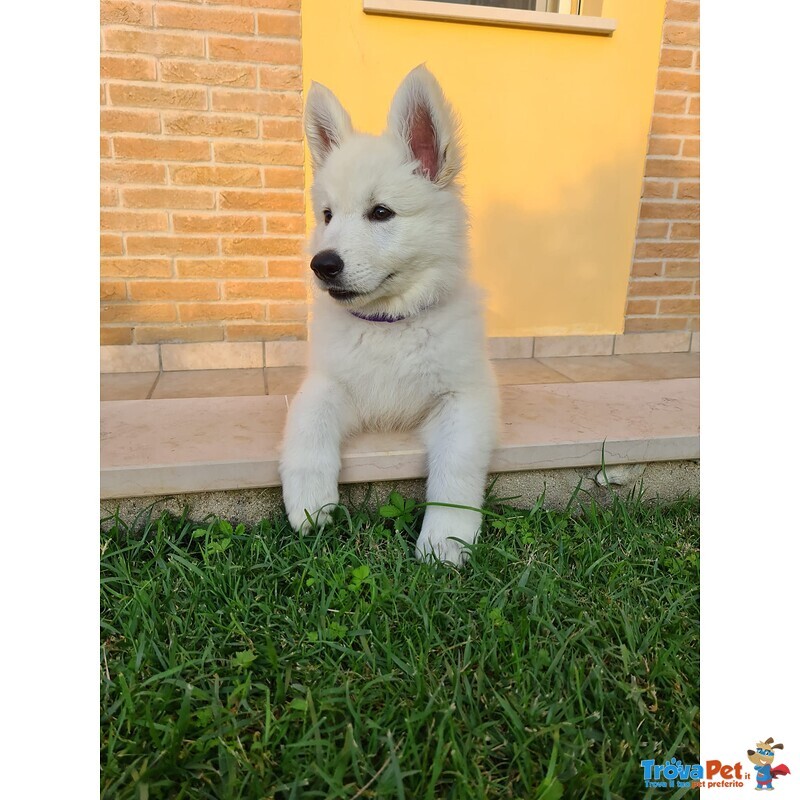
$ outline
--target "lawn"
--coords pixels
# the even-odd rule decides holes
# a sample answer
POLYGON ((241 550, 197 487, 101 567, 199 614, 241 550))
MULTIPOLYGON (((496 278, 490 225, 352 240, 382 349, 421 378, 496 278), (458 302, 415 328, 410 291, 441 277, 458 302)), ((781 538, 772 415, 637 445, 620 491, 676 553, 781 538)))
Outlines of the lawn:
POLYGON ((424 509, 396 496, 379 511, 338 508, 333 526, 299 537, 282 517, 265 520, 250 531, 221 520, 193 522, 185 516, 106 521, 101 536, 101 788, 105 798, 394 798, 412 800, 499 798, 646 798, 639 760, 676 758, 694 764, 699 752, 699 502, 693 499, 666 506, 629 498, 604 509, 575 496, 571 514, 537 507, 521 512, 493 499, 481 539, 464 570, 415 562, 412 545, 424 509))

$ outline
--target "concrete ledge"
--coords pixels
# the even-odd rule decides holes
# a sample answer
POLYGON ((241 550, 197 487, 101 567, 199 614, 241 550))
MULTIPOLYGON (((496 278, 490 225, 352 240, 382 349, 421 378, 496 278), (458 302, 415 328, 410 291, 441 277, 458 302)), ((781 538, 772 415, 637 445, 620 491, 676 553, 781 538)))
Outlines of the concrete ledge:
MULTIPOLYGON (((278 453, 287 407, 286 396, 271 395, 157 400, 110 401, 101 403, 101 499, 107 499, 278 487, 278 453)), ((694 460, 699 459, 699 379, 517 385, 500 387, 503 404, 501 439, 491 464, 491 472, 506 473, 548 469, 558 469, 647 462, 694 460)), ((340 479, 344 484, 419 479, 425 475, 425 452, 416 433, 359 435, 345 445, 340 479)))
MULTIPOLYGON (((530 509, 542 497, 544 507, 564 510, 580 486, 574 503, 586 503, 590 497, 601 504, 608 504, 614 495, 626 496, 633 492, 647 500, 675 501, 684 497, 700 495, 700 469, 698 461, 671 461, 645 464, 625 465, 623 473, 617 468, 606 469, 606 475, 615 481, 609 486, 605 485, 597 467, 537 470, 489 475, 493 496, 511 506, 530 509)), ((156 518, 165 510, 179 517, 187 508, 189 519, 201 521, 210 516, 250 526, 283 511, 281 487, 179 494, 155 497, 135 497, 101 500, 100 514, 104 530, 110 527, 112 517, 118 512, 122 522, 140 529, 148 517, 156 518)), ((373 511, 387 501, 390 493, 396 491, 421 503, 425 498, 425 482, 421 479, 399 481, 350 484, 340 484, 340 501, 350 508, 365 505, 373 511)))

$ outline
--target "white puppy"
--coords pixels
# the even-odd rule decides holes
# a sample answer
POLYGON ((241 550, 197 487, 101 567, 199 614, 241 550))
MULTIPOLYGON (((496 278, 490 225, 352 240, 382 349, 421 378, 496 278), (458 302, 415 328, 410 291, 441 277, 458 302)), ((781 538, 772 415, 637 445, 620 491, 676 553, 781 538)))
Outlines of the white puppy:
MULTIPOLYGON (((316 298, 310 332, 310 370, 289 411, 280 465, 285 505, 291 525, 298 531, 308 524, 306 511, 321 525, 327 521, 331 506, 337 503, 342 439, 359 430, 420 428, 428 451, 427 501, 480 508, 497 428, 497 389, 486 351, 479 294, 468 278, 467 214, 455 182, 462 164, 456 119, 438 84, 423 65, 405 77, 392 102, 386 131, 379 137, 354 132, 348 114, 330 90, 314 82, 307 97, 305 127, 314 167, 313 206, 317 224, 311 240, 316 298)), ((474 543, 482 520, 480 512, 433 505, 427 507, 416 547, 417 555, 461 565, 466 555, 463 544, 474 543)))

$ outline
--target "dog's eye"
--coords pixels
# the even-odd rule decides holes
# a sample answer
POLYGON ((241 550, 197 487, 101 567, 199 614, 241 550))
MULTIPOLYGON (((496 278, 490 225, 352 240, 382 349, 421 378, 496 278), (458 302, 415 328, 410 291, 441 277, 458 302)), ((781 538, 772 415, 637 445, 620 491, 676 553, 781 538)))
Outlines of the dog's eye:
POLYGON ((395 212, 383 205, 378 204, 369 212, 369 219, 375 221, 385 221, 390 219, 395 216, 395 212))
POLYGON ((331 210, 327 208, 323 210, 323 217, 325 225, 329 224, 332 218, 332 214, 331 210))

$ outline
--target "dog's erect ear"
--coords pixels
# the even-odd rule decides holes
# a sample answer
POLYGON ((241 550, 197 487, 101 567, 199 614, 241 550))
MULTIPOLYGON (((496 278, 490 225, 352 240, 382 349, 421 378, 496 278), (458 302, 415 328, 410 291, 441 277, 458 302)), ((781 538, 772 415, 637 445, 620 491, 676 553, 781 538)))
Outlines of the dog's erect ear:
POLYGON ((399 87, 393 99, 388 120, 389 127, 407 146, 411 159, 419 162, 418 172, 438 186, 446 186, 456 177, 461 168, 462 160, 457 119, 435 78, 424 65, 420 65, 409 73, 399 87))
POLYGON ((333 93, 327 87, 312 81, 306 102, 305 117, 305 131, 313 162, 314 169, 319 169, 333 149, 341 145, 348 135, 352 134, 352 124, 348 114, 333 93))

